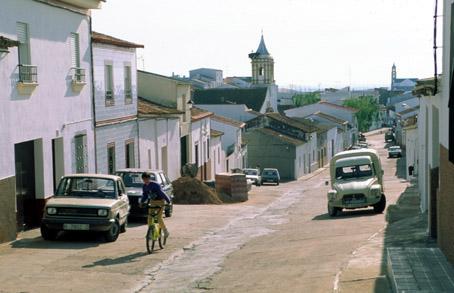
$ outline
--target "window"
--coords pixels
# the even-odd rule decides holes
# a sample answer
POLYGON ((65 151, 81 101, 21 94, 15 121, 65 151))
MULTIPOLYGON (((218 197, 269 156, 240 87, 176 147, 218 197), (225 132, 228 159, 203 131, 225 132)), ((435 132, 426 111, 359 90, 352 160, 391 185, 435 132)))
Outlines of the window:
POLYGON ((71 58, 71 64, 73 72, 73 81, 76 82, 85 82, 85 72, 84 70, 80 68, 80 49, 79 34, 75 33, 71 33, 70 36, 71 58))
POLYGON ((207 139, 207 158, 210 159, 210 139, 207 139))
POLYGON ((195 146, 195 161, 197 168, 199 165, 199 146, 197 143, 195 146))
POLYGON ((264 72, 264 68, 262 67, 260 67, 259 70, 259 75, 262 76, 263 76, 264 72))
POLYGON ((115 171, 115 143, 109 143, 107 146, 107 154, 108 174, 113 174, 115 171))
POLYGON ((125 163, 126 168, 134 168, 135 166, 135 158, 134 141, 132 140, 128 140, 130 141, 126 141, 125 148, 125 155, 126 165, 125 163))
POLYGON ((114 97, 113 70, 113 66, 110 64, 106 64, 105 67, 105 105, 108 106, 113 106, 114 104, 114 97))
POLYGON ((18 47, 19 63, 21 65, 31 65, 30 47, 29 34, 29 29, 28 24, 20 22, 18 22, 17 25, 17 36, 19 43, 20 43, 18 47))
POLYGON ((125 66, 124 69, 124 80, 125 100, 125 104, 132 104, 133 101, 132 96, 132 79, 131 74, 132 76, 131 70, 131 66, 125 66))
POLYGON ((29 34, 29 28, 27 23, 18 22, 16 27, 17 31, 17 38, 19 42, 18 50, 19 64, 19 81, 23 83, 37 83, 37 67, 31 65, 30 41, 29 34))
POLYGON ((78 135, 74 137, 75 143, 75 152, 76 172, 79 173, 86 173, 88 170, 87 163, 88 159, 87 148, 87 136, 85 135, 78 135))

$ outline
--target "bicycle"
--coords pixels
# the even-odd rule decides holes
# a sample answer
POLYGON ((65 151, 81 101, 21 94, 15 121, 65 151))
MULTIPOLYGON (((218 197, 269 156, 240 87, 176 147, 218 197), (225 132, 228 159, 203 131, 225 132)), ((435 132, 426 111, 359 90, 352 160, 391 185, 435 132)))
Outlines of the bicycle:
POLYGON ((160 211, 163 207, 159 206, 152 206, 148 206, 149 211, 148 222, 148 230, 146 236, 146 245, 148 253, 151 254, 153 253, 155 247, 155 243, 158 242, 160 249, 163 249, 165 244, 165 240, 163 235, 163 231, 159 223, 158 215, 160 211))

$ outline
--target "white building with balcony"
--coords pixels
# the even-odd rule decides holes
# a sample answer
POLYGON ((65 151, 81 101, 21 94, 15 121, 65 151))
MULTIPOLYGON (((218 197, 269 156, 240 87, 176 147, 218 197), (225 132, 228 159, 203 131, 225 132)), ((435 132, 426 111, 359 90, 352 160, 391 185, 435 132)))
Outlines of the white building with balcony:
POLYGON ((93 32, 92 36, 93 50, 93 61, 94 83, 95 127, 97 169, 98 173, 112 174, 119 169, 138 167, 139 155, 138 147, 139 143, 138 133, 137 104, 137 80, 136 49, 144 46, 99 33, 93 32))
POLYGON ((17 229, 30 228, 39 224, 46 199, 53 195, 60 176, 70 173, 95 172, 95 159, 91 72, 92 65, 90 44, 91 26, 90 9, 100 8, 101 0, 44 1, 32 0, 2 0, 0 11, 0 153, 0 220, 2 224, 0 231, 0 242, 15 239, 17 229))

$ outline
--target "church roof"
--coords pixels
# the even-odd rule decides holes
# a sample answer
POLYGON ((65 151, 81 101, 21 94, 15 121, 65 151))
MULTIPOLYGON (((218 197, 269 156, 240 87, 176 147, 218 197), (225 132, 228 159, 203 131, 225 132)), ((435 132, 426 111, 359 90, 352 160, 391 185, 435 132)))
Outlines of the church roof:
POLYGON ((195 90, 193 97, 195 104, 212 104, 242 104, 246 105, 250 109, 259 112, 262 108, 266 98, 268 89, 266 88, 249 88, 245 89, 235 88, 218 88, 202 90, 195 90))
POLYGON ((263 35, 261 36, 261 40, 258 48, 256 52, 256 54, 261 55, 268 55, 266 56, 270 55, 266 47, 263 35))

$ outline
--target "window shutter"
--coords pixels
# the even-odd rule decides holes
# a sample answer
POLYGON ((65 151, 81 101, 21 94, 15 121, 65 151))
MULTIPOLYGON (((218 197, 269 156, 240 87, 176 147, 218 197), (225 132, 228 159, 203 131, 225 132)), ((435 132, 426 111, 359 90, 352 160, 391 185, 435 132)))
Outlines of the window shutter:
POLYGON ((20 43, 19 46, 19 62, 20 64, 29 65, 31 64, 29 48, 29 39, 28 24, 20 22, 18 22, 17 25, 17 38, 20 43))
POLYGON ((71 61, 72 67, 77 68, 81 67, 80 66, 80 54, 79 35, 76 33, 71 33, 70 37, 71 57, 71 61))

